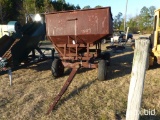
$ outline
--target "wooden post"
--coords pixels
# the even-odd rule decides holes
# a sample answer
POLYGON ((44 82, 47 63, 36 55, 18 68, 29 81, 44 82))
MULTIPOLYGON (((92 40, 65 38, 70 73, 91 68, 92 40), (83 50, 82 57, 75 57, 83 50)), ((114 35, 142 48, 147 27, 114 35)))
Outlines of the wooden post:
POLYGON ((126 116, 126 120, 139 120, 140 111, 141 107, 141 103, 143 90, 144 84, 145 75, 147 66, 148 66, 148 62, 149 52, 149 47, 150 41, 147 39, 139 39, 135 41, 135 48, 133 61, 131 77, 130 85, 129 89, 128 100, 126 116))

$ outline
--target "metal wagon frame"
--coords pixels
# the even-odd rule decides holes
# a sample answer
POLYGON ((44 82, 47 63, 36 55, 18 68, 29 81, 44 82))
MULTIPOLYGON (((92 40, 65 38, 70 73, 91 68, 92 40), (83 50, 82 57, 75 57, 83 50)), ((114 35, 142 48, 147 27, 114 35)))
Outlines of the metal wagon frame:
POLYGON ((55 58, 51 66, 52 73, 54 77, 59 77, 63 75, 65 67, 69 68, 73 68, 68 78, 65 83, 60 92, 55 99, 53 103, 47 113, 48 114, 49 114, 58 102, 72 81, 78 69, 83 68, 98 68, 98 79, 101 80, 105 80, 106 78, 106 72, 107 68, 106 68, 110 61, 110 54, 106 52, 102 52, 101 47, 101 40, 106 37, 111 36, 113 31, 112 16, 110 7, 106 7, 102 8, 92 9, 83 10, 65 11, 52 13, 48 13, 45 15, 46 21, 46 31, 47 37, 52 43, 55 49, 59 54, 59 58, 55 58), (83 19, 85 23, 83 25, 83 19))

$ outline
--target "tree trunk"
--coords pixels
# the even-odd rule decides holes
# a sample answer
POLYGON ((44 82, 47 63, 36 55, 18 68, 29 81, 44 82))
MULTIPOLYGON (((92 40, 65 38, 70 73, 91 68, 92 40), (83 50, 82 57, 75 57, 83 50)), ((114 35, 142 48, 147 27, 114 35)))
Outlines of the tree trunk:
POLYGON ((135 41, 135 48, 133 61, 131 77, 130 86, 129 88, 128 101, 127 107, 126 120, 137 120, 139 119, 141 104, 143 90, 144 84, 145 75, 147 66, 148 66, 148 62, 149 51, 149 47, 150 41, 146 39, 140 39, 135 41))

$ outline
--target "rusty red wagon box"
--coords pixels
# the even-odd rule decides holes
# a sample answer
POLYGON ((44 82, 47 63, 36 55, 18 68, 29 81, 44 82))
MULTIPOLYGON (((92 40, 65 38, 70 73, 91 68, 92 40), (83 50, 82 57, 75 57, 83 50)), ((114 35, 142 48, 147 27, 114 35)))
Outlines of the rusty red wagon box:
MULTIPOLYGON (((72 71, 62 90, 55 100, 54 104, 58 103, 57 102, 60 98, 59 96, 63 94, 71 82, 78 69, 82 67, 87 68, 98 68, 98 79, 101 80, 105 80, 106 78, 107 62, 109 65, 110 59, 110 54, 108 53, 103 53, 101 49, 101 40, 106 37, 111 36, 113 32, 113 26, 111 8, 109 7, 104 7, 100 8, 90 9, 77 10, 65 11, 49 13, 45 14, 46 26, 46 35, 47 37, 52 43, 59 55, 59 59, 54 59, 51 67, 52 73, 54 77, 58 77, 62 76, 64 72, 64 68, 67 67, 72 68, 72 71)), ((52 105, 51 110, 55 105, 52 105)))

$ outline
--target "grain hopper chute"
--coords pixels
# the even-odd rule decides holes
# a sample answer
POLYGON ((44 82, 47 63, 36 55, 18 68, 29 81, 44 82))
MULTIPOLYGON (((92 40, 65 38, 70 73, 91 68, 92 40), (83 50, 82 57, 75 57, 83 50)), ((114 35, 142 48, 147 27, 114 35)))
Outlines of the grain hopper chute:
POLYGON ((112 16, 110 7, 103 7, 105 8, 87 9, 84 10, 66 11, 52 13, 48 13, 45 15, 46 23, 46 33, 47 37, 52 43, 54 47, 57 51, 59 54, 59 58, 55 59, 54 60, 51 67, 53 76, 55 77, 59 77, 63 75, 64 71, 64 67, 68 67, 73 69, 72 70, 67 80, 59 94, 55 99, 54 103, 53 103, 48 111, 48 115, 50 113, 66 90, 71 82, 76 73, 78 69, 82 67, 85 68, 98 68, 98 79, 101 80, 105 80, 106 78, 107 62, 109 65, 110 58, 110 54, 108 53, 103 53, 101 50, 101 40, 106 37, 112 35, 113 29, 112 16))

